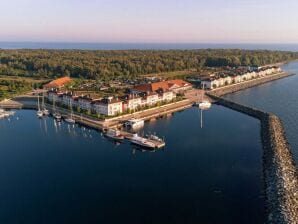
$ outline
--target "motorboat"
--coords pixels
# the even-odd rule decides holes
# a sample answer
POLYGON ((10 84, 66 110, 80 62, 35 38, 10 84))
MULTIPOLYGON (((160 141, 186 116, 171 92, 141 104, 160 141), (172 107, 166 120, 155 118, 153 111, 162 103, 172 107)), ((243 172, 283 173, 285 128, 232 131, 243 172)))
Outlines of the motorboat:
POLYGON ((140 119, 132 119, 128 120, 125 124, 125 126, 133 129, 142 128, 144 125, 144 120, 140 119))
POLYGON ((144 148, 149 148, 153 149, 156 148, 155 144, 152 142, 148 141, 148 139, 141 137, 137 134, 133 134, 133 136, 129 139, 131 143, 135 144, 139 146, 146 147, 144 148))
POLYGON ((207 100, 203 100, 200 104, 199 102, 199 108, 202 110, 206 110, 210 108, 212 104, 208 101, 207 100))
POLYGON ((164 142, 164 140, 156 135, 154 134, 149 134, 148 137, 148 139, 153 140, 159 142, 164 142))
POLYGON ((105 136, 112 139, 120 141, 124 139, 124 137, 119 130, 115 129, 109 129, 104 133, 104 137, 105 136))

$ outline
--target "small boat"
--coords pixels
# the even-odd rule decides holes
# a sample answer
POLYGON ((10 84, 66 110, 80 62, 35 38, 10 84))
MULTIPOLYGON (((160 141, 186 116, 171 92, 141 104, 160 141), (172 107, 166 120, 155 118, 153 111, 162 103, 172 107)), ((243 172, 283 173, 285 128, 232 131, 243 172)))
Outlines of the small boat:
POLYGON ((206 110, 210 108, 212 104, 208 101, 206 100, 205 100, 200 103, 199 104, 199 108, 202 110, 206 110))
POLYGON ((15 113, 15 111, 7 111, 3 109, 0 109, 0 118, 6 118, 14 115, 15 113))
POLYGON ((44 94, 43 92, 42 99, 42 109, 43 107, 42 111, 44 116, 48 116, 49 114, 49 112, 46 108, 44 98, 44 94))
POLYGON ((71 102, 70 102, 69 106, 70 108, 70 112, 71 110, 70 115, 70 116, 66 118, 65 119, 66 122, 71 124, 75 124, 75 120, 73 114, 73 110, 71 102))
POLYGON ((62 117, 60 113, 55 112, 54 114, 53 112, 53 116, 57 121, 61 121, 62 117))
POLYGON ((156 148, 155 144, 149 141, 148 140, 148 139, 138 136, 138 134, 132 134, 134 135, 130 138, 129 139, 132 144, 133 144, 147 148, 151 148, 152 149, 156 148))
MULTIPOLYGON (((195 103, 195 105, 199 107, 199 109, 203 110, 207 110, 210 109, 211 105, 212 106, 211 102, 207 101, 209 100, 204 99, 204 95, 206 94, 202 93, 201 96, 201 100, 195 103)), ((203 92, 204 90, 204 85, 203 87, 203 92)))
POLYGON ((40 109, 39 96, 38 94, 38 104, 37 117, 39 118, 43 117, 43 111, 40 109))
POLYGON ((158 137, 158 136, 154 134, 150 134, 149 136, 148 134, 148 139, 160 142, 164 142, 164 140, 163 139, 158 137))
POLYGON ((108 129, 107 132, 104 133, 104 137, 105 136, 112 139, 120 141, 124 139, 124 137, 119 130, 115 129, 108 129))
POLYGON ((75 124, 75 120, 73 118, 69 117, 64 119, 67 123, 74 124, 75 124))
POLYGON ((132 119, 128 120, 125 124, 125 126, 133 129, 142 128, 144 125, 144 120, 140 119, 132 119))
POLYGON ((49 115, 49 109, 48 111, 45 107, 42 111, 44 113, 42 114, 46 116, 49 115))
POLYGON ((55 119, 59 122, 61 121, 62 117, 62 115, 56 111, 55 100, 55 98, 53 98, 52 114, 52 115, 54 118, 55 119))
POLYGON ((40 118, 43 117, 43 111, 42 110, 38 110, 37 112, 37 116, 40 118))

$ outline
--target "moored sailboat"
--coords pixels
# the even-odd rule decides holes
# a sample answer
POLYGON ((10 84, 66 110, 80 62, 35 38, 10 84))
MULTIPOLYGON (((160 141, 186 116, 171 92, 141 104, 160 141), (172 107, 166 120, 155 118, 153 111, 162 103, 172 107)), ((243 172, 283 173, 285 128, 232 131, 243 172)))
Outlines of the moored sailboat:
POLYGON ((59 122, 60 122, 62 118, 61 114, 56 111, 55 100, 53 97, 53 101, 52 116, 59 122))
POLYGON ((71 102, 71 100, 69 104, 70 110, 70 115, 66 118, 65 119, 66 122, 69 123, 74 124, 75 122, 74 115, 73 114, 73 110, 71 102))
POLYGON ((43 115, 48 116, 49 114, 48 108, 47 110, 45 105, 44 98, 44 94, 43 92, 42 101, 42 111, 43 115))
POLYGON ((38 100, 38 107, 37 114, 38 118, 44 117, 43 116, 43 112, 40 107, 39 96, 40 95, 37 96, 38 100))

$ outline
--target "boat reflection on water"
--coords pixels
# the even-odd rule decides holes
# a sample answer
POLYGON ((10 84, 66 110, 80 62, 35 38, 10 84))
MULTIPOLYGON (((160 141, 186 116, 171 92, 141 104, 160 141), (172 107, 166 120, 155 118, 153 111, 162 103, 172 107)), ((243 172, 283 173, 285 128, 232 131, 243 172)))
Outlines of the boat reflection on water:
POLYGON ((132 154, 136 154, 136 152, 149 153, 161 151, 164 151, 165 147, 161 148, 152 148, 144 147, 139 145, 133 144, 131 144, 132 150, 132 154))

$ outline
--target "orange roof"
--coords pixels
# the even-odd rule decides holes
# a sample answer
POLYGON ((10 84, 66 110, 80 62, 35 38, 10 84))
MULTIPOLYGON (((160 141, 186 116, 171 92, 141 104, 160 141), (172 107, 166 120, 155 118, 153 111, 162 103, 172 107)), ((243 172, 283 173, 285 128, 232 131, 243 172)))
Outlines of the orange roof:
POLYGON ((67 76, 65 77, 64 77, 54 80, 49 83, 44 85, 45 88, 59 88, 63 86, 71 81, 71 78, 67 76))
POLYGON ((177 89, 179 88, 191 86, 191 84, 185 81, 177 79, 178 80, 171 80, 167 81, 159 82, 148 84, 139 85, 135 87, 135 89, 140 91, 147 92, 154 92, 158 90, 159 89, 163 89, 164 91, 172 89, 177 89))

